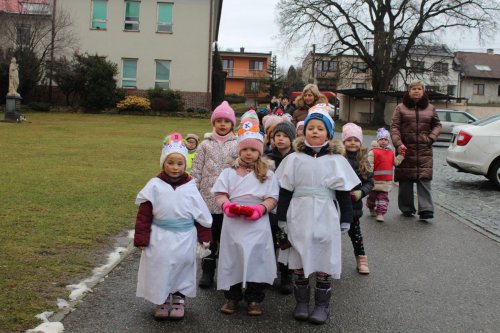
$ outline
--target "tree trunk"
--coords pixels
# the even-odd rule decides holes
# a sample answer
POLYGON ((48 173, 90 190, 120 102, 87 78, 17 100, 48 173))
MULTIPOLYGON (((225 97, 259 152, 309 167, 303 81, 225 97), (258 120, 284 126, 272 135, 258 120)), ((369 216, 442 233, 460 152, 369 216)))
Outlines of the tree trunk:
POLYGON ((378 126, 384 126, 386 125, 385 120, 385 107, 387 99, 387 95, 386 95, 379 92, 375 94, 374 99, 374 113, 372 121, 372 124, 378 126))

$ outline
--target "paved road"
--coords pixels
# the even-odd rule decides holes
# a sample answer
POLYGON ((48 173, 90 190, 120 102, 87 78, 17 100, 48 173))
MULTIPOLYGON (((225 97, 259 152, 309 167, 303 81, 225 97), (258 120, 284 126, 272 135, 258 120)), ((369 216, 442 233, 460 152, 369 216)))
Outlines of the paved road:
MULTIPOLYGON (((188 299, 186 319, 181 322, 157 322, 152 319, 152 305, 134 296, 139 255, 136 250, 119 265, 63 321, 65 331, 74 333, 97 332, 309 332, 497 332, 500 325, 500 280, 499 243, 477 232, 442 209, 437 209, 434 220, 430 223, 420 221, 415 218, 405 218, 396 210, 396 190, 390 194, 391 204, 385 223, 379 223, 367 216, 361 219, 366 248, 372 273, 368 276, 359 276, 355 270, 355 262, 348 236, 343 236, 343 278, 335 282, 332 300, 331 319, 323 327, 294 321, 291 315, 294 304, 293 296, 282 296, 273 289, 269 290, 263 305, 264 313, 263 317, 249 318, 242 304, 237 314, 230 316, 221 314, 218 310, 223 302, 223 295, 215 290, 200 290, 196 299, 188 299)), ((435 186, 437 201, 446 204, 446 186, 439 181, 435 186)), ((462 184, 452 191, 458 192, 463 184, 473 181, 461 180, 462 184)), ((456 181, 447 177, 442 182, 456 181)))

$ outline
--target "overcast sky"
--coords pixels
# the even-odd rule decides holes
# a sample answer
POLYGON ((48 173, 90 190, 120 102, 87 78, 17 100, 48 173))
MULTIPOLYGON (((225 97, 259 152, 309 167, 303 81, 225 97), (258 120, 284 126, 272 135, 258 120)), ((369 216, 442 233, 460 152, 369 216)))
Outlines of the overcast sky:
MULTIPOLYGON (((297 58, 303 57, 310 48, 305 49, 304 45, 298 42, 293 44, 289 49, 284 50, 282 41, 278 38, 279 30, 277 23, 275 7, 279 0, 224 0, 219 32, 219 50, 231 49, 238 52, 240 47, 244 47, 246 52, 258 52, 267 53, 271 51, 277 58, 278 66, 287 69, 291 65, 297 66, 301 64, 302 60, 297 58)), ((454 51, 485 52, 487 48, 493 48, 496 54, 500 54, 500 30, 494 39, 489 40, 481 46, 478 40, 478 36, 475 32, 461 33, 452 32, 443 42, 454 51)))

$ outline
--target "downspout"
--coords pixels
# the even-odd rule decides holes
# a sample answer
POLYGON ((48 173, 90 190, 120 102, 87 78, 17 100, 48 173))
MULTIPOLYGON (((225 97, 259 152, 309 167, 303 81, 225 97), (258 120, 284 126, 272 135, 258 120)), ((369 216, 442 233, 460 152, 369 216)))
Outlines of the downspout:
POLYGON ((210 0, 209 29, 209 33, 208 54, 207 79, 206 98, 206 100, 205 105, 210 106, 209 109, 211 109, 211 98, 209 101, 209 96, 211 97, 211 92, 212 70, 212 37, 213 15, 213 1, 215 0, 210 0))

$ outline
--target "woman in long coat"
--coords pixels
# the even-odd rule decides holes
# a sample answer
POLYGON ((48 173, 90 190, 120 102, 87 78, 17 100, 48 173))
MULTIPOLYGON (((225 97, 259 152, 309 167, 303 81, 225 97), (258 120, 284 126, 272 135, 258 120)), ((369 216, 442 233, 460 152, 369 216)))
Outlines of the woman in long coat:
POLYGON ((398 204, 399 208, 405 217, 412 217, 416 212, 413 193, 413 185, 417 184, 418 210, 419 218, 424 220, 433 218, 434 210, 431 192, 431 183, 433 172, 433 156, 432 145, 439 135, 442 127, 434 106, 430 104, 426 94, 424 83, 419 80, 414 80, 410 85, 403 98, 403 103, 397 105, 393 115, 390 130, 393 143, 399 154, 406 150, 406 156, 404 160, 395 170, 395 181, 399 181, 398 204))

